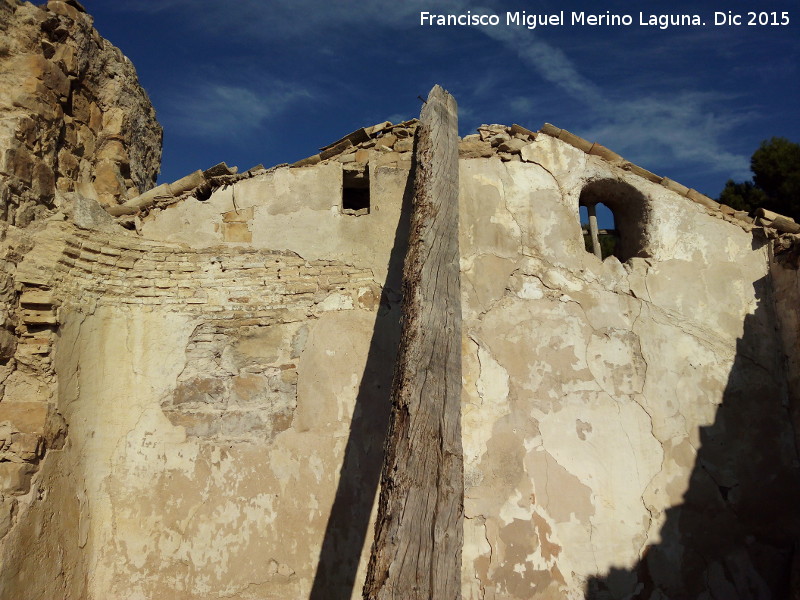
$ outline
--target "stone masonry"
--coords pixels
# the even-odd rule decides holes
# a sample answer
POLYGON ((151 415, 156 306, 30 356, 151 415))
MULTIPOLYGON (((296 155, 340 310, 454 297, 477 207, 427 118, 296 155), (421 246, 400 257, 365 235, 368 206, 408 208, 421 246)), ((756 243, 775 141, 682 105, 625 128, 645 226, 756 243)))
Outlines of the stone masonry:
POLYGON ((54 0, 41 8, 15 0, 1 0, 0 5, 0 103, 0 214, 6 222, 23 227, 66 202, 64 194, 78 192, 105 205, 115 205, 153 186, 160 166, 161 130, 147 96, 140 86, 133 65, 119 50, 102 38, 92 26, 92 20, 78 2, 54 0))
MULTIPOLYGON (((237 171, 223 163, 155 187, 161 132, 130 63, 95 32, 78 2, 49 2, 46 8, 0 0, 0 72, 17 96, 0 101, 2 223, 0 235, 0 598, 238 600, 360 598, 372 536, 399 328, 401 273, 408 234, 416 122, 381 123, 352 132, 293 165, 237 171)), ((486 125, 459 141, 459 231, 462 315, 462 435, 465 483, 462 596, 471 600, 682 598, 779 599, 797 597, 800 573, 800 440, 799 227, 778 214, 745 215, 627 161, 607 148, 546 123, 538 132, 518 125, 486 125), (614 211, 618 250, 603 259, 586 250, 578 208, 600 201, 614 211)))

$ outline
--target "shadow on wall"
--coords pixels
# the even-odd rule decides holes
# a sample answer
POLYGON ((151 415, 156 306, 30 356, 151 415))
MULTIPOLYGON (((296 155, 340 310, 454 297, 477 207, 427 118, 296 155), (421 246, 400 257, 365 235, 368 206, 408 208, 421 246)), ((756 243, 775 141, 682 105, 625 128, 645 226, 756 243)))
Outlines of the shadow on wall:
POLYGON ((401 287, 403 266, 407 247, 416 164, 413 160, 403 195, 401 212, 389 260, 387 276, 374 326, 363 377, 358 392, 336 493, 324 536, 317 569, 309 600, 349 600, 354 590, 356 576, 363 547, 368 537, 369 520, 378 489, 384 456, 384 446, 388 429, 391 404, 391 391, 394 366, 400 338, 401 287))
POLYGON ((737 342, 735 359, 714 423, 701 428, 697 457, 682 504, 667 509, 660 542, 647 548, 640 562, 632 569, 613 569, 603 577, 593 577, 587 584, 586 597, 592 600, 629 599, 656 600, 702 599, 707 600, 782 600, 797 597, 797 578, 800 547, 800 478, 797 449, 787 407, 787 381, 769 282, 765 277, 754 284, 758 306, 754 314, 746 316, 743 336, 737 342))

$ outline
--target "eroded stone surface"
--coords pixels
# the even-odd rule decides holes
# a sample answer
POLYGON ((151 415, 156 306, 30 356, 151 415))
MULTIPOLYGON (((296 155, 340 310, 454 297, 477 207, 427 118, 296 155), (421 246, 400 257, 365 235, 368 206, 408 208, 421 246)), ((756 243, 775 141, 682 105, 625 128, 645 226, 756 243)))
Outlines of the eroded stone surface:
MULTIPOLYGON (((335 211, 341 171, 330 163, 297 175, 275 172, 238 183, 236 210, 224 193, 203 203, 190 200, 152 215, 150 233, 165 238, 175 235, 195 248, 84 232, 54 223, 40 236, 53 241, 26 255, 16 277, 65 290, 83 290, 82 302, 59 307, 59 403, 74 441, 67 451, 44 460, 41 483, 48 489, 64 472, 85 473, 57 490, 75 510, 57 521, 78 533, 67 572, 69 585, 87 598, 112 590, 118 597, 151 597, 181 586, 188 598, 220 593, 235 597, 304 597, 322 586, 358 598, 386 416, 389 380, 392 334, 375 324, 397 309, 397 258, 390 258, 407 171, 378 168, 371 182, 377 211, 350 221, 335 211), (263 249, 286 225, 264 218, 254 229, 264 241, 226 247, 214 224, 255 222, 261 212, 273 219, 285 213, 332 230, 321 251, 309 237, 287 238, 282 252, 263 249), (285 176, 305 179, 307 205, 278 192, 285 176), (362 251, 342 232, 358 227, 373 251, 351 266, 362 251), (178 229, 170 226, 173 212, 192 224, 178 229), (119 361, 134 348, 148 348, 134 360, 119 361)), ((646 584, 667 594, 694 593, 711 580, 719 591, 738 584, 725 576, 734 563, 766 589, 777 589, 779 579, 760 568, 754 550, 784 560, 785 543, 746 542, 758 532, 775 529, 752 508, 762 502, 787 523, 796 493, 796 456, 781 399, 787 397, 779 339, 769 327, 774 315, 765 295, 765 249, 752 249, 747 232, 700 212, 694 204, 628 176, 649 201, 650 259, 600 260, 584 251, 577 218, 578 190, 561 181, 557 168, 573 170, 569 159, 514 164, 494 158, 462 161, 462 267, 465 316, 463 417, 466 488, 464 595, 468 598, 579 598, 597 588, 623 596, 646 584), (694 248, 658 242, 671 231, 659 223, 689 222, 691 214, 713 236, 694 248), (706 556, 708 567, 697 570, 679 562, 696 552, 706 556), (710 531, 698 529, 710 505, 717 516, 710 531), (746 402, 753 395, 773 404, 769 411, 746 402), (783 497, 760 478, 768 469, 783 497), (754 515, 741 524, 742 510, 754 515)), ((6 589, 21 589, 37 552, 24 551, 31 528, 53 510, 50 501, 28 506, 7 541, 6 589)), ((574 186, 616 174, 590 159, 574 186)), ((66 575, 43 571, 39 586, 64 585, 66 575)), ((29 291, 29 301, 50 301, 29 291)))
POLYGON ((530 165, 475 160, 462 162, 464 305, 473 307, 465 347, 465 445, 467 478, 464 574, 465 598, 579 598, 624 597, 638 590, 673 597, 731 590, 731 597, 751 597, 741 581, 752 580, 765 593, 777 598, 786 590, 794 529, 772 543, 756 543, 759 533, 771 529, 772 517, 794 524, 793 511, 777 490, 767 491, 752 465, 759 462, 797 498, 797 456, 785 407, 787 390, 781 372, 780 338, 768 330, 775 317, 765 271, 765 248, 752 250, 750 236, 645 182, 627 179, 647 200, 649 220, 643 224, 649 257, 620 264, 614 256, 602 261, 583 251, 575 217, 579 192, 588 182, 612 176, 605 165, 551 140, 542 149, 539 139, 521 151, 543 174, 525 174, 526 193, 509 183, 515 169, 531 169, 530 165), (783 574, 758 567, 761 552, 773 555, 783 574), (763 425, 783 432, 773 444, 760 445, 768 435, 763 425), (730 578, 732 563, 746 576, 730 578), (714 523, 701 523, 713 505, 714 523), (770 516, 754 506, 772 505, 770 516), (695 226, 704 236, 686 235, 695 226), (493 281, 490 303, 484 290, 493 281), (509 249, 520 243, 516 257, 509 249))
POLYGON ((130 191, 143 191, 152 187, 160 167, 161 129, 155 119, 155 113, 130 61, 92 27, 92 17, 68 2, 52 1, 41 7, 12 0, 3 0, 4 13, 0 23, 0 178, 0 218, 12 224, 23 227, 57 209, 66 210, 71 202, 59 193, 77 191, 108 206, 127 200, 130 191))
MULTIPOLYGON (((78 3, 52 1, 46 9, 0 0, 0 28, 17 23, 2 58, 6 80, 23 78, 0 123, 0 135, 12 140, 0 158, 0 198, 7 208, 0 233, 0 596, 18 598, 315 598, 359 598, 372 531, 399 325, 400 277, 406 237, 414 122, 361 129, 298 164, 236 176, 226 167, 185 177, 167 204, 150 205, 127 222, 139 235, 122 231, 99 212, 97 203, 119 203, 153 184, 157 128, 128 62, 94 32, 78 3), (56 205, 55 191, 80 194, 72 222, 38 220, 56 205), (355 180, 369 193, 369 208, 346 208, 343 190, 355 180), (121 89, 105 81, 94 56, 119 69, 121 89), (56 129, 63 146, 41 145, 35 127, 56 129), (51 34, 36 47, 32 30, 41 26, 51 34), (212 189, 209 177, 233 177, 212 189)), ((466 599, 776 598, 787 598, 793 548, 800 534, 798 519, 798 254, 796 238, 771 241, 722 212, 716 212, 610 152, 551 126, 538 135, 518 126, 486 125, 460 143, 460 236, 464 327, 462 424, 465 472, 463 595, 466 599), (613 206, 624 241, 620 255, 601 260, 585 251, 578 211, 586 193, 613 206)))
MULTIPOLYGON (((63 290, 63 298, 83 297, 59 306, 58 402, 73 441, 65 451, 45 458, 39 483, 73 508, 55 521, 78 533, 65 576, 44 570, 32 585, 28 535, 46 549, 50 542, 35 531, 36 520, 55 518, 50 500, 27 505, 6 539, 6 587, 69 585, 84 596, 150 597, 181 589, 187 598, 221 594, 237 597, 305 597, 332 588, 342 597, 359 597, 381 457, 399 296, 395 232, 408 171, 378 168, 370 181, 377 211, 348 222, 336 209, 340 167, 303 168, 310 206, 272 192, 284 176, 274 172, 237 184, 235 215, 224 193, 201 204, 190 200, 152 215, 151 235, 178 236, 194 248, 50 224, 18 267, 16 278, 63 290), (324 252, 300 235, 279 251, 225 242, 212 224, 255 221, 261 211, 272 218, 286 213, 332 230, 324 252), (373 251, 354 262, 361 250, 340 231, 361 231, 373 251), (172 229, 171 212, 194 220, 195 226, 172 229), (84 474, 63 482, 63 472, 84 474)), ((578 598, 603 592, 619 598, 645 586, 672 597, 745 585, 729 576, 733 564, 765 590, 781 590, 783 567, 763 570, 760 555, 786 565, 798 490, 794 434, 783 405, 789 397, 766 269, 766 247, 754 248, 749 234, 662 188, 589 160, 575 186, 604 177, 628 177, 649 203, 650 258, 600 260, 584 250, 577 218, 579 190, 561 183, 559 168, 572 170, 570 160, 514 164, 494 158, 461 161, 464 388, 463 420, 466 487, 463 579, 465 598, 578 598), (671 233, 659 223, 691 221, 699 220, 710 237, 694 248, 658 241, 671 233)), ((264 219, 257 226, 263 241, 282 234, 285 224, 264 219)), ((30 290, 31 306, 52 297, 30 290)))

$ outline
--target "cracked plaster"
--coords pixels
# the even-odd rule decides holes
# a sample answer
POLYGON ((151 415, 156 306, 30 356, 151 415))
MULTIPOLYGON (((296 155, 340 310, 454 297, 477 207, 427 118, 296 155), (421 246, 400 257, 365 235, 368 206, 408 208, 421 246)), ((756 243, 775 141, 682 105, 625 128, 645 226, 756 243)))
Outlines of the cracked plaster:
MULTIPOLYGON (((721 424, 741 433, 748 418, 757 432, 773 431, 778 441, 767 448, 748 446, 757 468, 719 448, 720 405, 747 393, 764 394, 771 404, 788 403, 777 334, 769 329, 768 303, 753 290, 767 274, 767 250, 753 246, 750 235, 675 194, 542 134, 521 152, 526 162, 501 162, 498 158, 460 160, 461 256, 464 317, 462 410, 466 485, 462 590, 466 600, 579 599, 600 578, 613 598, 623 598, 649 584, 662 597, 701 580, 717 591, 769 586, 757 561, 735 540, 719 542, 727 554, 714 555, 710 539, 690 548, 682 531, 699 513, 696 506, 715 506, 720 523, 758 500, 758 469, 772 469, 778 482, 798 468, 791 430, 770 408, 721 424), (647 257, 600 260, 585 251, 578 218, 580 191, 587 183, 609 179, 633 185, 648 202, 647 257), (691 551, 703 557, 689 584, 677 577, 674 565, 691 551), (764 381, 738 376, 749 369, 764 381)), ((192 199, 151 213, 141 229, 147 238, 201 249, 224 243, 223 213, 252 208, 252 241, 236 247, 291 251, 308 261, 322 259, 372 272, 376 289, 364 287, 358 299, 332 284, 312 305, 234 334, 206 327, 212 318, 161 305, 62 307, 56 366, 59 376, 59 406, 71 428, 67 446, 44 461, 37 485, 50 496, 30 509, 10 536, 20 549, 25 539, 43 540, 36 554, 5 553, 4 589, 38 588, 53 597, 57 589, 74 598, 307 598, 318 572, 321 548, 336 533, 328 592, 358 599, 372 532, 374 486, 366 478, 367 463, 379 456, 384 434, 372 403, 385 399, 392 335, 378 336, 381 316, 397 314, 398 280, 385 281, 408 170, 377 167, 371 171, 372 213, 356 218, 337 213, 342 167, 331 163, 302 169, 279 169, 218 191, 204 204, 192 199), (251 400, 282 424, 263 431, 233 428, 223 438, 183 424, 169 410, 179 396, 194 412, 251 400), (334 503, 344 496, 347 510, 360 496, 365 498, 362 513, 345 513, 345 522, 363 524, 366 539, 329 528, 334 503), (180 386, 201 378, 231 380, 223 391, 202 384, 189 393, 180 386), (268 394, 247 395, 253 377, 276 382, 268 394), (46 530, 79 532, 62 545, 46 530), (61 557, 37 569, 32 559, 47 555, 61 557)), ((223 310, 231 295, 223 287, 207 290, 203 300, 223 310)), ((226 273, 223 260, 205 266, 226 273)), ((768 543, 759 541, 759 551, 774 552, 768 543)))

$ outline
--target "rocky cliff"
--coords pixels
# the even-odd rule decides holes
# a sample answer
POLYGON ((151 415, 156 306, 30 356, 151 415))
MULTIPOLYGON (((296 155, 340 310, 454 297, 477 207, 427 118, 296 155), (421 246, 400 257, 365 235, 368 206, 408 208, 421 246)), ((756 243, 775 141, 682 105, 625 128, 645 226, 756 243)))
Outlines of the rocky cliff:
POLYGON ((0 538, 4 537, 33 498, 31 483, 48 450, 62 448, 67 430, 56 403, 58 383, 50 359, 50 349, 58 334, 57 311, 59 303, 40 279, 26 287, 19 282, 17 268, 31 249, 48 246, 50 237, 36 238, 36 232, 44 228, 49 220, 62 220, 67 215, 112 219, 90 200, 113 206, 153 186, 160 164, 162 131, 146 93, 139 84, 134 67, 128 59, 93 28, 91 18, 77 1, 52 1, 42 8, 15 0, 0 0, 0 538))
POLYGON ((51 1, 44 8, 13 0, 0 0, 0 219, 23 228, 36 218, 61 208, 69 192, 77 191, 106 205, 116 204, 153 186, 160 166, 162 132, 148 97, 140 85, 133 65, 124 55, 93 28, 92 19, 77 1, 51 1))

